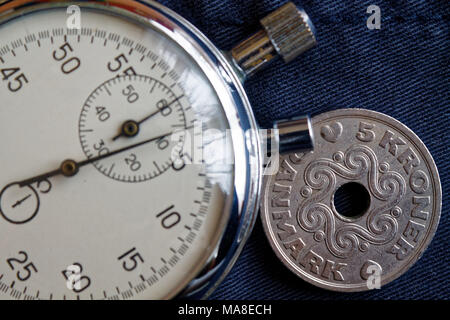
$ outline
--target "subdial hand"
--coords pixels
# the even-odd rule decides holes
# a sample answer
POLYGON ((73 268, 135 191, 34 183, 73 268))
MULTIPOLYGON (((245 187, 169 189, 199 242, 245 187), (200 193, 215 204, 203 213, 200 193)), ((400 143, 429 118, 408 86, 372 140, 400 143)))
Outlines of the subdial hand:
POLYGON ((28 195, 22 199, 17 201, 13 206, 12 204, 12 208, 15 208, 20 205, 24 202, 31 197, 31 194, 28 195))
POLYGON ((24 180, 16 183, 21 187, 27 186, 37 182, 40 182, 44 180, 54 176, 61 175, 68 177, 75 176, 78 172, 80 168, 87 165, 104 159, 126 151, 143 145, 148 143, 153 142, 173 134, 173 132, 165 134, 142 141, 99 156, 90 158, 79 162, 72 160, 67 160, 63 161, 58 169, 24 180))
POLYGON ((179 100, 185 96, 181 95, 169 103, 158 109, 142 119, 140 121, 130 120, 125 121, 121 127, 120 132, 119 134, 115 136, 112 140, 114 141, 123 136, 126 137, 133 137, 137 135, 139 133, 140 129, 140 125, 146 121, 152 118, 172 105, 179 100))

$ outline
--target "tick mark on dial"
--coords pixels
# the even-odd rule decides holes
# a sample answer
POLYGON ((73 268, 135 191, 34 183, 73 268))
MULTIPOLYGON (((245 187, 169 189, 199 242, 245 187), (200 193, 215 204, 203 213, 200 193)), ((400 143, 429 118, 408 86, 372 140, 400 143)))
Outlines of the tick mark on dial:
POLYGON ((156 168, 160 174, 164 172, 163 171, 162 172, 158 165, 156 161, 153 161, 153 163, 156 168))
POLYGON ((154 85, 152 87, 150 91, 150 93, 154 93, 153 92, 155 88, 157 83, 158 82, 154 81, 154 85))
POLYGON ((108 172, 108 175, 111 175, 115 166, 115 164, 113 163, 110 168, 108 172))

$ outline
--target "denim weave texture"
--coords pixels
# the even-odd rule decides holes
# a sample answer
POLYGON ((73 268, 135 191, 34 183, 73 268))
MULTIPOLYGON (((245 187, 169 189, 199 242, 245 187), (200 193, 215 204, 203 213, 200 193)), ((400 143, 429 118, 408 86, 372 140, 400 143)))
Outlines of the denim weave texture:
MULTIPOLYGON (((449 46, 450 0, 425 1, 421 0, 398 1, 378 0, 364 1, 338 0, 294 1, 294 3, 304 8, 315 26, 318 46, 287 65, 279 60, 247 81, 245 87, 257 120, 262 127, 270 127, 274 120, 307 114, 313 115, 341 108, 363 108, 378 111, 394 117, 413 130, 427 146, 435 160, 440 174, 443 192, 441 219, 436 235, 420 260, 402 276, 381 289, 360 293, 340 293, 323 290, 310 285, 293 274, 277 259, 264 235, 260 219, 258 219, 252 234, 235 266, 211 298, 216 299, 400 299, 450 299, 449 248, 450 244, 449 205, 450 180, 449 163, 449 75, 450 53, 449 46), (370 15, 366 11, 369 5, 378 5, 381 10, 381 30, 369 30, 365 24, 370 15)), ((259 19, 286 2, 274 0, 162 0, 160 2, 186 18, 205 34, 219 48, 226 50, 260 29, 259 19)))

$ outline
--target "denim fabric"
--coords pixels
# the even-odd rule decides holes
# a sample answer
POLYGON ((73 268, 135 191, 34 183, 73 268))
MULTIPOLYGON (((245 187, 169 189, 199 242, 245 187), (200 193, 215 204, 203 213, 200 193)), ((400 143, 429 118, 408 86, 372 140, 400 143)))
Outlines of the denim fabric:
MULTIPOLYGON (((293 2, 304 7, 316 27, 319 45, 288 65, 279 61, 246 82, 246 89, 257 119, 262 126, 270 126, 273 120, 306 113, 317 114, 334 109, 355 107, 371 109, 388 114, 402 122, 414 131, 425 143, 434 157, 439 170, 443 189, 443 207, 439 228, 431 244, 420 260, 403 276, 380 290, 349 294, 329 292, 309 285, 287 270, 277 259, 268 243, 258 219, 252 235, 236 265, 211 298, 218 299, 427 299, 450 298, 449 248, 450 244, 449 193, 449 111, 449 41, 450 2, 446 0, 425 1, 421 0, 373 0, 369 1, 335 0, 305 0, 293 2), (367 15, 366 10, 371 3, 381 7, 381 30, 369 30, 366 25, 367 15)), ((161 2, 189 20, 203 32, 220 48, 227 49, 259 28, 258 19, 285 2, 276 0, 163 0, 161 2)))

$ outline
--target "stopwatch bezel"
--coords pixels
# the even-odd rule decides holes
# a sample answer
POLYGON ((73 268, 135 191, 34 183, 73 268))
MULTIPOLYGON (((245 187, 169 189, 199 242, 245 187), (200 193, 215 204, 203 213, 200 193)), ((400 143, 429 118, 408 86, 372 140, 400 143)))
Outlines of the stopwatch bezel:
POLYGON ((189 277, 164 299, 177 297, 188 298, 205 298, 211 294, 230 270, 237 259, 252 229, 257 216, 262 172, 260 140, 255 119, 249 102, 238 74, 221 51, 214 46, 211 41, 189 22, 171 10, 160 4, 150 0, 139 1, 127 0, 93 1, 37 0, 15 0, 8 2, 0 1, 0 25, 21 16, 43 10, 66 7, 73 5, 123 17, 152 29, 179 45, 205 75, 220 100, 231 131, 234 156, 234 185, 228 196, 229 202, 224 208, 220 225, 221 233, 217 235, 210 255, 203 258, 189 277), (246 179, 236 179, 237 174, 246 179))

